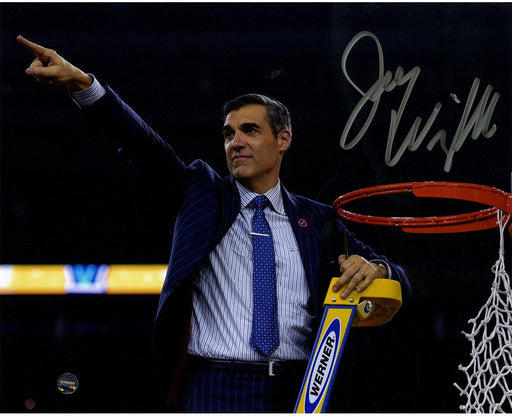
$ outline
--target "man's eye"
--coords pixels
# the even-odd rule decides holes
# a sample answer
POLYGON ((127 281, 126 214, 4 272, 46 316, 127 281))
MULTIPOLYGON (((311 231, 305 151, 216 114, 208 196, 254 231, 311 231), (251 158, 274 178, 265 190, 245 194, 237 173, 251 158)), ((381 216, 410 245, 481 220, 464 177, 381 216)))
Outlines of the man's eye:
POLYGON ((232 138, 233 134, 233 132, 226 131, 223 133, 224 139, 225 140, 230 140, 232 138))

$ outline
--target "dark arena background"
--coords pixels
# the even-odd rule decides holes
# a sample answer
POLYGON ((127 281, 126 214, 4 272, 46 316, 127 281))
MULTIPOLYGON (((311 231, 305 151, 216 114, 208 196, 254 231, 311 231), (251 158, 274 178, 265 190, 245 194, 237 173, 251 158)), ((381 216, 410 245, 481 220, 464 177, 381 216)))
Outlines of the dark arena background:
MULTIPOLYGON (((227 175, 223 150, 221 107, 224 101, 247 92, 261 92, 285 102, 293 115, 293 145, 285 159, 281 180, 290 191, 330 204, 342 194, 368 186, 416 181, 444 181, 481 184, 510 192, 511 154, 511 5, 506 3, 243 3, 1 3, 1 184, 0 311, 1 317, 0 412, 163 412, 151 350, 151 332, 159 291, 139 283, 147 268, 157 273, 168 261, 172 229, 169 218, 139 179, 107 145, 109 138, 86 122, 63 88, 40 85, 23 73, 34 57, 15 41, 18 34, 53 49, 75 65, 105 81, 174 147, 187 164, 198 158, 207 160, 217 171, 227 175), (355 110, 362 97, 355 87, 367 91, 379 78, 379 64, 394 77, 402 67, 405 75, 417 67, 415 82, 405 81, 355 110), (129 276, 116 293, 105 293, 100 282, 103 268, 125 267, 129 276), (421 118, 420 133, 436 107, 439 111, 423 140, 407 147, 406 137, 416 117, 421 118), (61 295, 47 283, 65 268, 77 285, 61 295), (57 379, 65 372, 76 375, 79 385, 72 395, 58 390, 57 379), (479 103, 489 111, 478 119, 483 128, 471 127, 470 119, 479 103), (366 132, 354 142, 373 105, 376 110, 366 132), (403 106, 394 136, 390 124, 391 112, 403 106), (426 147, 439 131, 445 131, 445 149, 439 142, 430 149, 426 147), (358 33, 367 31, 375 35, 350 43, 358 33), (8 277, 21 270, 27 270, 23 281, 8 277), (54 275, 36 275, 55 265, 54 275), (344 51, 348 53, 344 72, 341 64, 344 51)), ((397 228, 349 223, 361 239, 409 270, 414 289, 414 299, 383 327, 353 329, 348 337, 352 347, 344 356, 333 401, 338 412, 458 412, 463 400, 453 383, 465 384, 465 376, 457 367, 470 361, 471 344, 462 333, 488 298, 499 249, 499 229, 453 234, 407 234, 397 228)), ((473 211, 474 204, 442 199, 426 200, 407 195, 367 198, 352 210, 387 216, 437 216, 473 211)), ((506 266, 510 273, 510 235, 505 234, 506 266)))

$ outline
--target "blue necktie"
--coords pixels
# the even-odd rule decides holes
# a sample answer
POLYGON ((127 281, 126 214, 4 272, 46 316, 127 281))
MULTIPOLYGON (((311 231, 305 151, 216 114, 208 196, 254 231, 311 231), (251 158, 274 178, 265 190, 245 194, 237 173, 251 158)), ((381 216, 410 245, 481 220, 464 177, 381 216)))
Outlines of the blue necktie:
POLYGON ((263 195, 258 195, 252 202, 256 207, 256 211, 253 217, 252 223, 253 257, 253 315, 252 332, 250 341, 250 345, 257 351, 268 357, 275 351, 279 344, 279 334, 277 310, 276 276, 275 269, 275 259, 272 235, 269 225, 264 215, 263 210, 269 202, 267 198, 263 195))

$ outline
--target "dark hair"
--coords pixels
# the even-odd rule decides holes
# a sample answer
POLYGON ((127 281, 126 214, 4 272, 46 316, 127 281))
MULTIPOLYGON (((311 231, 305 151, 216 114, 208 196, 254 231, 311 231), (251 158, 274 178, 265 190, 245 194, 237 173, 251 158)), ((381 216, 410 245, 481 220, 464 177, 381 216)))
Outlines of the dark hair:
POLYGON ((291 119, 290 114, 285 105, 274 99, 260 94, 247 94, 238 97, 225 103, 223 107, 223 112, 224 122, 230 112, 234 110, 238 110, 246 105, 257 104, 265 106, 267 111, 267 114, 272 131, 275 136, 284 129, 288 129, 291 133, 291 119))

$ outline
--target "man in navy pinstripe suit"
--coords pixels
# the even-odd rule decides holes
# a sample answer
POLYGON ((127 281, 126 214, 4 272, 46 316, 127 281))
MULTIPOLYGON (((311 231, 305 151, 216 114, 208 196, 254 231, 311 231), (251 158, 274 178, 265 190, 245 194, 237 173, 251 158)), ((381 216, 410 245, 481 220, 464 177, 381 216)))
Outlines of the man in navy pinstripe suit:
POLYGON ((169 402, 180 412, 292 412, 322 313, 322 300, 332 276, 341 275, 336 287, 337 291, 348 282, 347 288, 340 294, 344 298, 353 290, 364 291, 375 278, 392 278, 401 282, 406 299, 410 291, 410 284, 405 270, 389 261, 358 240, 337 217, 332 207, 289 193, 278 178, 282 160, 292 141, 290 116, 286 107, 277 101, 261 95, 251 94, 237 98, 225 105, 223 132, 225 153, 230 175, 223 179, 207 164, 200 159, 186 166, 172 148, 106 85, 68 63, 53 51, 19 37, 18 41, 37 57, 25 72, 40 82, 66 86, 75 101, 90 120, 108 131, 116 149, 122 149, 132 165, 144 170, 146 175, 166 185, 162 190, 175 220, 169 267, 160 298, 155 324, 155 348, 158 367, 169 402), (267 356, 250 345, 253 307, 251 221, 255 208, 251 202, 257 195, 265 195, 268 201, 263 214, 270 226, 274 246, 279 334, 278 347, 267 356), (350 257, 344 257, 343 237, 347 233, 350 257))

